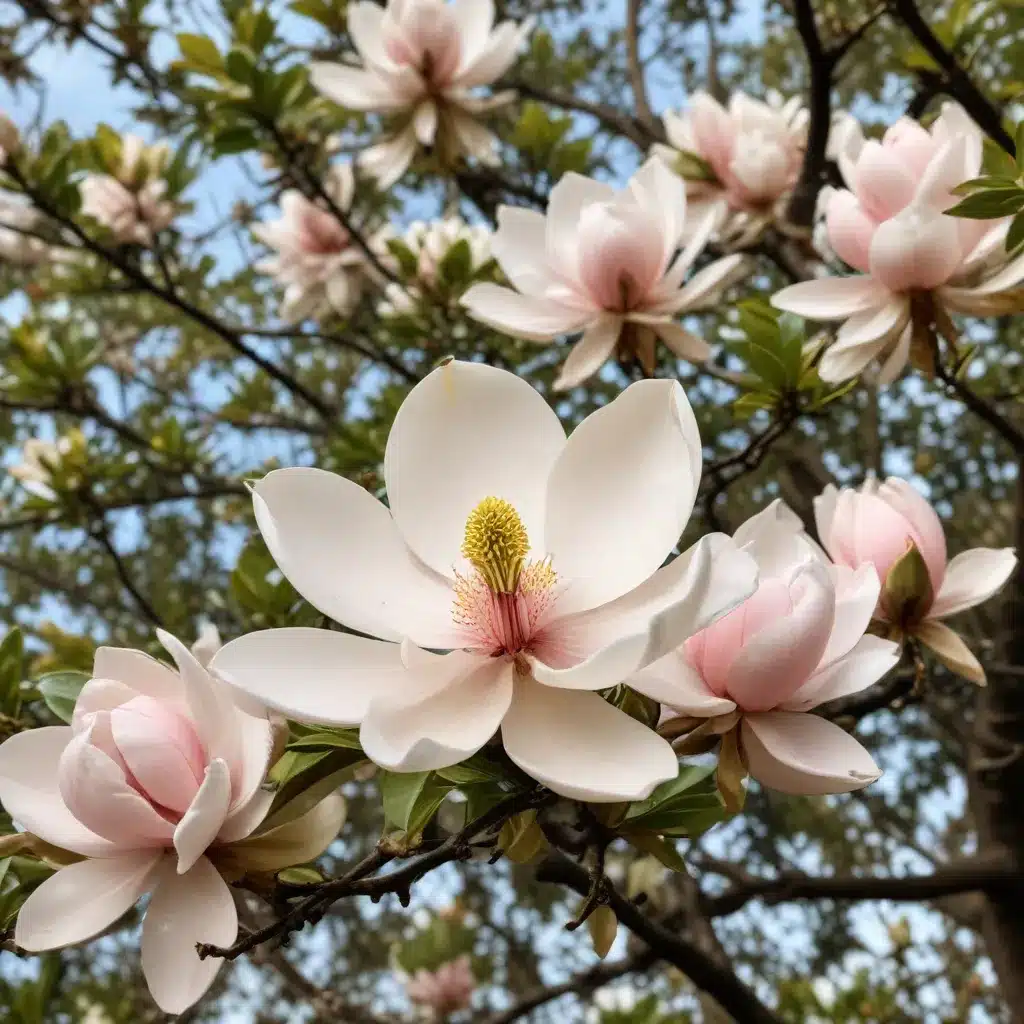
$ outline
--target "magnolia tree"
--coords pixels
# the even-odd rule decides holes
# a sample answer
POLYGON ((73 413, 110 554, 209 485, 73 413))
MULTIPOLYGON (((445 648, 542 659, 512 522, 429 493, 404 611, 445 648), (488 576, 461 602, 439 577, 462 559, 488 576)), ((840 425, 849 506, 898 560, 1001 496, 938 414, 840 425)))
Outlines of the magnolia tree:
POLYGON ((0 31, 5 112, 0 121, 0 279, 5 299, 0 401, 4 448, 0 553, 7 635, 0 646, 0 1005, 17 1022, 282 1021, 579 1021, 630 1024, 1024 1020, 1024 582, 1013 549, 1024 523, 1021 325, 1024 291, 1024 132, 1014 130, 1024 27, 1020 3, 640 0, 611 5, 443 0, 297 0, 290 4, 18 0, 0 31))

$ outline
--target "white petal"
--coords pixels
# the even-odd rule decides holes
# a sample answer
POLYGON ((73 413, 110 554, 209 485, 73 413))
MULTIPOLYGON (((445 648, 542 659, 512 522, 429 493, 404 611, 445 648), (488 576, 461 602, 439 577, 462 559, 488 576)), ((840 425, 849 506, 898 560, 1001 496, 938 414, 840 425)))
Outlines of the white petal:
POLYGON ((490 84, 506 73, 515 61, 519 48, 533 25, 525 21, 521 27, 511 22, 504 22, 495 29, 485 47, 457 73, 454 83, 459 89, 467 89, 490 84))
POLYGON ((13 820, 25 830, 53 845, 87 856, 111 854, 115 848, 110 842, 87 829, 69 810, 60 793, 57 768, 60 757, 73 735, 72 729, 67 726, 37 728, 17 733, 0 745, 0 803, 13 820))
POLYGON ((775 499, 767 507, 744 522, 733 534, 733 540, 756 561, 761 578, 781 577, 805 560, 811 548, 809 539, 804 532, 803 523, 782 499, 775 499))
POLYGON ((664 162, 652 156, 634 173, 629 182, 629 188, 640 204, 657 218, 662 231, 665 264, 684 233, 687 203, 684 180, 667 167, 664 162))
POLYGON ((452 647, 451 586, 419 562, 406 545, 391 514, 373 495, 344 477, 308 467, 273 471, 256 484, 254 506, 258 526, 277 565, 296 589, 320 611, 352 629, 392 641, 408 635, 426 646, 452 647))
MULTIPOLYGON (((275 727, 266 716, 266 706, 259 703, 260 716, 237 710, 237 719, 241 745, 241 761, 232 788, 233 797, 226 820, 218 836, 220 842, 231 842, 248 835, 263 821, 274 795, 262 788, 274 753, 275 727)), ((246 695, 233 691, 232 696, 241 698, 236 703, 254 702, 246 695)))
POLYGON ((519 679, 517 683, 512 705, 502 724, 502 738, 506 752, 517 765, 534 778, 562 796, 592 802, 613 802, 645 799, 657 785, 677 776, 678 761, 670 745, 652 730, 612 706, 595 693, 555 689, 519 679))
POLYGON ((547 213, 547 248, 551 265, 567 278, 576 279, 578 263, 577 235, 580 216, 584 207, 596 202, 609 202, 615 200, 616 192, 613 187, 603 182, 599 182, 571 171, 562 177, 550 192, 547 213))
POLYGON ((539 658, 528 656, 534 679, 546 686, 576 690, 601 690, 618 684, 642 668, 650 659, 645 657, 652 642, 650 633, 646 631, 619 637, 602 646, 579 663, 568 667, 555 668, 548 665, 539 658))
POLYGON ((545 219, 541 213, 519 207, 499 206, 497 214, 498 228, 491 241, 491 251, 509 280, 520 292, 541 296, 551 282, 551 273, 547 266, 545 235, 545 219))
POLYGON ((687 244, 673 262, 658 286, 659 292, 669 296, 680 288, 687 272, 707 245, 721 217, 721 210, 716 203, 704 210, 700 210, 700 204, 694 203, 690 207, 685 236, 687 244))
POLYGON ((378 65, 386 65, 391 63, 384 47, 384 39, 382 28, 384 9, 376 3, 362 0, 349 4, 347 8, 347 27, 354 47, 365 61, 378 65))
POLYGON ((832 566, 832 573, 836 588, 835 622, 819 667, 824 667, 849 652, 864 634, 871 619, 878 601, 881 585, 873 565, 865 564, 855 570, 843 565, 832 566))
POLYGON ((944 618, 982 603, 999 591, 1013 572, 1017 560, 1013 549, 976 548, 961 553, 949 561, 943 583, 928 614, 930 618, 944 618))
POLYGON ((412 704, 397 705, 373 701, 360 731, 360 740, 366 754, 376 763, 392 771, 409 772, 433 770, 457 763, 479 750, 496 732, 511 703, 514 671, 512 662, 504 658, 474 657, 467 673, 452 679, 449 684, 412 704))
POLYGON ((406 672, 401 662, 399 645, 333 631, 302 627, 290 627, 251 633, 228 643, 216 654, 209 667, 223 680, 287 715, 301 721, 343 726, 357 725, 363 720, 371 700, 384 693, 390 694, 402 687, 406 672))
POLYGON ((629 685, 636 690, 679 712, 698 717, 714 717, 734 711, 736 706, 733 701, 715 695, 700 676, 687 661, 680 650, 669 653, 628 680, 629 685))
POLYGON ((128 686, 139 694, 161 701, 184 702, 184 691, 179 676, 165 664, 138 650, 108 647, 99 647, 95 652, 93 678, 115 680, 128 686))
POLYGON ((986 685, 986 675, 983 667, 959 635, 943 623, 931 620, 926 620, 915 628, 915 637, 931 649, 950 670, 979 685, 986 685))
POLYGON ((887 301, 889 294, 887 290, 868 276, 859 275, 843 278, 827 278, 798 283, 783 289, 772 296, 771 303, 777 308, 816 320, 841 320, 876 307, 887 301))
POLYGON ((831 350, 834 354, 841 350, 890 339, 903 329, 910 316, 909 302, 903 296, 893 296, 891 300, 880 306, 852 316, 842 325, 837 333, 836 341, 831 350))
POLYGON ((174 845, 178 855, 177 870, 179 874, 187 873, 216 837, 224 822, 231 802, 231 790, 230 773, 227 765, 221 758, 214 758, 207 767, 205 776, 191 804, 176 827, 174 833, 174 845))
POLYGON ((901 333, 898 341, 879 369, 875 382, 880 386, 886 386, 897 379, 907 365, 913 333, 912 325, 908 323, 901 333))
POLYGON ((572 348, 562 367, 554 384, 555 390, 565 390, 578 386, 595 374, 608 359, 613 355, 622 330, 622 318, 614 315, 602 315, 587 327, 582 337, 572 348))
POLYGON ((750 775, 767 788, 794 795, 818 795, 850 792, 864 787, 877 780, 882 774, 866 749, 855 739, 833 723, 812 714, 784 711, 745 715, 742 721, 742 743, 750 775))
POLYGON ((559 576, 572 582, 572 592, 562 599, 574 610, 589 609, 625 594, 652 575, 673 548, 689 518, 700 479, 701 443, 693 412, 680 385, 674 381, 648 380, 634 383, 607 405, 592 414, 576 428, 553 468, 547 494, 546 549, 559 576))
POLYGON ((250 870, 268 872, 313 861, 325 851, 341 830, 346 815, 346 803, 341 793, 333 793, 299 817, 232 845, 228 855, 232 864, 237 863, 250 870))
POLYGON ((378 188, 382 193, 391 188, 402 176, 408 168, 417 151, 418 143, 411 124, 405 129, 379 143, 360 152, 357 158, 357 165, 375 179, 378 188))
POLYGON ((712 351, 707 342, 678 323, 667 322, 652 325, 653 329, 658 336, 671 350, 676 355, 693 363, 700 363, 710 358, 712 351))
POLYGON ((898 663, 900 658, 899 644, 871 635, 863 635, 849 652, 818 671, 787 701, 780 705, 781 710, 806 711, 828 701, 860 692, 877 681, 898 663))
POLYGON ((488 283, 474 284, 460 300, 474 319, 501 332, 532 341, 548 341, 561 335, 575 332, 594 316, 594 312, 564 305, 556 301, 533 295, 521 295, 510 289, 488 283))
POLYGON ((511 373, 482 364, 454 360, 433 371, 412 389, 397 413, 386 446, 384 473, 391 511, 405 541, 422 560, 439 573, 450 574, 459 561, 468 516, 483 499, 492 496, 509 501, 518 512, 534 548, 544 550, 544 515, 546 486, 553 464, 565 445, 563 427, 545 399, 524 380, 511 373))
POLYGON ((15 932, 15 943, 32 952, 53 949, 82 942, 98 934, 123 915, 151 886, 155 869, 164 855, 160 850, 144 850, 117 856, 85 860, 60 869, 33 891, 20 909, 15 932))
POLYGON ((142 932, 141 949, 143 971, 150 991, 157 1005, 166 1013, 179 1014, 200 999, 215 978, 223 961, 215 956, 201 961, 195 949, 197 942, 226 946, 234 942, 238 931, 237 913, 230 889, 207 858, 201 857, 190 871, 183 875, 176 874, 172 863, 165 863, 146 913, 142 932))
POLYGON ((717 299, 722 291, 728 288, 744 275, 749 267, 743 255, 735 254, 715 261, 697 272, 666 306, 675 312, 700 309, 717 299))
POLYGON ((413 129, 418 141, 425 146, 433 145, 438 125, 438 112, 436 104, 429 99, 420 103, 413 114, 413 129))
POLYGON ((480 53, 487 44, 494 23, 495 15, 493 0, 453 0, 450 10, 458 27, 463 59, 471 58, 480 53))
POLYGON ((389 87, 388 81, 373 73, 335 63, 314 62, 310 67, 310 78, 314 88, 333 101, 346 108, 358 111, 390 111, 403 109, 409 105, 410 98, 406 93, 389 87))

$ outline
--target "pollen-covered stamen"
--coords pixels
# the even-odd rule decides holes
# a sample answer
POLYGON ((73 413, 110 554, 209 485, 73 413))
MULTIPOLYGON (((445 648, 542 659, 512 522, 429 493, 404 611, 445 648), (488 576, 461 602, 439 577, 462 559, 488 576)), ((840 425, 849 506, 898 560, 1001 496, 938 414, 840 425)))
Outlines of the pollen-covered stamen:
POLYGON ((453 620, 467 632, 467 646, 495 655, 519 653, 528 647, 556 596, 555 585, 557 577, 548 560, 526 563, 529 541, 520 517, 509 502, 490 496, 480 503, 468 517, 462 553, 477 570, 469 575, 455 574, 453 620))
POLYGON ((467 519, 462 553, 475 567, 491 589, 497 593, 512 594, 516 590, 529 548, 527 532, 515 508, 507 501, 494 497, 487 497, 476 506, 467 519))

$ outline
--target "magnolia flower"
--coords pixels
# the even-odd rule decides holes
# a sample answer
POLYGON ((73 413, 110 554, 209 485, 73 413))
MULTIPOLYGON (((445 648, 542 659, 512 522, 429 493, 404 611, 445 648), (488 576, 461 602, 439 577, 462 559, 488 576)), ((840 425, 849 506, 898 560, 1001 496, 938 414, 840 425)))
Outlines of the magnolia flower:
MULTIPOLYGON (((418 301, 424 294, 428 296, 437 289, 440 283, 439 270, 454 246, 464 242, 469 251, 468 276, 473 276, 491 260, 492 231, 484 225, 470 225, 458 217, 447 217, 430 222, 416 221, 396 241, 406 250, 411 266, 396 260, 390 254, 386 257, 390 262, 399 263, 397 269, 410 279, 407 286, 396 284, 389 285, 378 311, 385 316, 407 313, 415 309, 418 301)), ((377 243, 386 246, 389 240, 385 234, 377 243)))
POLYGON ((56 492, 51 484, 52 474, 67 457, 80 450, 85 443, 80 431, 74 430, 53 442, 38 438, 30 438, 23 445, 20 463, 10 466, 8 472, 20 482, 23 488, 31 494, 46 501, 56 501, 56 492))
POLYGON ((858 375, 875 359, 881 362, 877 380, 884 385, 897 379, 914 350, 926 367, 933 357, 932 331, 937 330, 955 340, 950 314, 999 315, 1022 310, 1019 286, 1024 279, 1024 255, 1007 262, 1004 244, 1008 221, 965 220, 944 214, 958 201, 950 190, 982 172, 982 133, 958 105, 946 104, 929 130, 905 117, 889 128, 881 141, 865 140, 858 124, 848 117, 836 131, 838 161, 847 189, 830 191, 822 202, 830 250, 861 274, 842 278, 822 278, 786 287, 772 298, 774 306, 817 320, 844 321, 818 368, 823 379, 838 382, 858 375))
MULTIPOLYGON (((256 270, 274 276, 285 288, 280 314, 287 321, 296 322, 311 316, 322 316, 333 310, 342 315, 350 313, 358 301, 364 281, 365 255, 345 227, 330 210, 295 190, 286 190, 281 197, 281 218, 254 226, 253 232, 260 241, 277 252, 275 256, 257 263, 256 270)), ((330 170, 324 179, 324 188, 337 208, 347 215, 352 203, 355 183, 351 167, 346 164, 336 164, 330 170)))
POLYGON ((85 942, 115 922, 146 893, 151 894, 142 931, 142 967, 152 995, 164 1012, 179 1013, 201 998, 222 963, 218 958, 198 959, 196 942, 231 945, 238 927, 235 903, 222 871, 236 878, 247 870, 272 871, 318 857, 338 832, 344 805, 339 796, 330 796, 300 818, 263 823, 275 794, 262 786, 276 746, 271 721, 241 712, 229 694, 173 636, 160 632, 160 640, 176 662, 177 672, 138 651, 101 647, 96 654, 93 677, 80 692, 71 726, 37 728, 19 733, 0 745, 0 802, 18 824, 47 843, 81 857, 60 869, 31 894, 19 911, 14 942, 32 952, 85 942))
POLYGON ((737 728, 740 751, 749 774, 763 785, 782 792, 805 795, 848 792, 868 785, 882 774, 867 751, 839 726, 807 711, 825 702, 863 690, 898 663, 899 645, 866 633, 879 595, 879 580, 872 567, 829 566, 803 533, 799 519, 779 500, 738 528, 733 540, 758 561, 759 587, 749 599, 629 682, 693 720, 707 719, 706 732, 719 735, 737 728), (663 681, 673 692, 658 689, 663 681))
POLYGON ((388 188, 402 176, 420 146, 437 150, 446 162, 451 162, 462 152, 483 162, 495 162, 495 138, 477 121, 477 115, 509 102, 514 95, 506 92, 486 97, 475 96, 471 90, 491 84, 510 68, 521 45, 533 26, 529 19, 520 26, 508 21, 493 28, 495 14, 493 0, 390 0, 385 8, 362 0, 348 5, 348 30, 363 65, 361 69, 343 64, 314 63, 311 70, 313 85, 328 98, 349 109, 395 115, 398 130, 383 142, 363 151, 358 162, 377 179, 382 190, 388 188))
POLYGON ((514 374, 479 363, 449 361, 416 384, 397 413, 386 447, 384 467, 388 506, 346 478, 308 467, 268 473, 253 489, 257 522, 276 564, 300 593, 323 613, 363 635, 306 628, 269 629, 231 641, 213 657, 211 671, 299 721, 360 725, 363 750, 376 764, 393 771, 430 771, 464 760, 500 731, 506 752, 524 771, 563 796, 594 801, 635 800, 678 773, 670 744, 598 695, 658 658, 753 590, 755 564, 722 535, 708 536, 662 569, 692 510, 700 474, 701 443, 692 411, 678 382, 654 379, 635 383, 580 424, 567 440, 557 415, 537 392, 514 374))
POLYGON ((653 372, 655 336, 661 339, 678 357, 701 362, 710 356, 709 345, 676 322, 674 317, 709 304, 743 269, 742 256, 733 255, 709 264, 683 286, 683 279, 703 249, 713 227, 712 218, 704 217, 680 255, 674 256, 686 228, 687 204, 683 182, 655 158, 641 166, 623 190, 570 172, 552 189, 546 215, 516 207, 500 207, 492 248, 497 261, 516 290, 489 284, 474 285, 462 300, 475 319, 517 337, 543 342, 582 330, 582 338, 569 354, 555 387, 570 388, 589 378, 616 352, 638 356, 649 372, 653 372))
POLYGON ((438 1019, 443 1019, 447 1016, 469 1007, 476 984, 469 956, 464 954, 454 960, 443 964, 434 971, 419 968, 406 983, 406 992, 411 1002, 426 1009, 438 1019))
POLYGON ((834 561, 850 567, 873 566, 883 584, 875 616, 895 629, 897 633, 915 637, 930 648, 952 670, 977 683, 985 683, 985 671, 957 633, 939 621, 988 600, 1005 584, 1017 563, 1013 549, 973 548, 948 561, 944 527, 933 509, 908 482, 891 476, 882 484, 870 479, 858 490, 830 486, 814 501, 818 536, 834 561))
POLYGON ((721 233, 742 242, 749 241, 771 219, 780 199, 787 195, 799 177, 806 141, 808 114, 797 97, 785 103, 757 101, 740 91, 733 93, 727 109, 707 93, 698 90, 683 113, 666 112, 663 119, 669 145, 655 144, 651 152, 683 175, 696 218, 712 210, 721 233))
POLYGON ((121 140, 120 164, 114 174, 88 173, 81 184, 82 212, 94 218, 120 242, 144 245, 151 243, 154 235, 172 223, 176 213, 175 203, 166 199, 167 183, 162 178, 169 154, 169 148, 164 142, 148 146, 136 135, 124 135, 121 140))
POLYGON ((223 644, 219 631, 212 622, 204 621, 201 626, 198 637, 191 647, 191 651, 194 656, 205 668, 223 644))
POLYGON ((22 266, 30 266, 45 262, 56 255, 56 249, 32 233, 39 228, 40 215, 20 198, 0 191, 0 260, 22 266))

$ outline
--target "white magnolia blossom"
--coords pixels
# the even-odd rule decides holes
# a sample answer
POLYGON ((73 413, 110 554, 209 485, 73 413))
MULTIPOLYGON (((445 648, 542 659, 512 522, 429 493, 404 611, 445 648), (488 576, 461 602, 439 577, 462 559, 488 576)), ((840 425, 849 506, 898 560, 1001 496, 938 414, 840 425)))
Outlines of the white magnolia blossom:
POLYGON ((842 321, 834 343, 825 351, 818 369, 824 380, 837 382, 854 377, 877 361, 877 383, 889 384, 899 376, 911 356, 914 337, 935 330, 952 335, 951 313, 988 317, 1021 311, 1024 254, 1009 260, 1004 246, 1009 219, 977 220, 946 215, 958 200, 951 189, 981 173, 983 133, 959 106, 947 103, 928 130, 909 118, 900 118, 880 140, 866 140, 857 121, 847 116, 833 127, 832 146, 847 188, 829 190, 821 200, 828 250, 860 273, 845 277, 824 277, 786 287, 772 297, 773 305, 816 321, 842 321))
MULTIPOLYGON (((297 322, 308 317, 322 317, 332 311, 345 316, 354 308, 362 292, 366 277, 366 256, 346 228, 326 205, 308 198, 297 190, 286 190, 281 197, 281 217, 253 227, 253 232, 258 238, 276 254, 255 264, 257 270, 272 276, 285 287, 280 316, 288 322, 297 322)), ((331 167, 323 182, 325 191, 337 208, 346 216, 351 207, 355 185, 352 169, 349 164, 336 164, 331 167)))
POLYGON ((316 62, 312 67, 312 82, 319 91, 345 108, 395 116, 398 129, 384 141, 361 152, 358 163, 377 179, 382 189, 392 186, 405 172, 419 147, 434 149, 449 163, 462 153, 484 162, 495 162, 495 138, 478 120, 478 115, 510 102, 515 94, 508 92, 479 97, 473 90, 492 84, 512 66, 520 47, 532 28, 530 19, 518 26, 508 20, 494 27, 495 10, 491 0, 389 0, 385 8, 363 0, 348 5, 348 30, 363 66, 316 62))
MULTIPOLYGON (((398 239, 412 255, 415 261, 415 268, 412 279, 402 285, 394 283, 386 288, 385 299, 377 309, 384 316, 407 313, 413 310, 424 296, 429 296, 438 283, 439 269, 454 245, 464 241, 469 248, 470 260, 469 269, 471 274, 478 272, 491 258, 492 231, 484 224, 469 225, 462 218, 453 216, 433 221, 414 221, 398 239)), ((387 236, 383 236, 379 241, 386 246, 387 236)), ((394 262, 389 253, 386 258, 394 262)))
POLYGON ((822 703, 866 689, 899 661, 899 645, 866 632, 879 598, 880 582, 873 566, 832 565, 804 533, 800 519, 779 500, 738 528, 733 540, 759 564, 759 586, 749 599, 629 683, 692 719, 723 719, 722 731, 739 729, 738 741, 748 773, 765 787, 805 796, 846 792, 867 786, 882 774, 867 751, 838 725, 809 712, 822 703))
POLYGON ((9 467, 8 472, 20 482, 22 487, 31 494, 48 501, 55 501, 56 493, 51 485, 52 472, 81 442, 81 434, 71 433, 61 437, 55 442, 37 438, 30 438, 23 444, 21 462, 9 467))
POLYGON ((710 535, 662 568, 689 519, 699 482, 702 448, 694 416, 679 383, 667 380, 639 381, 585 420, 568 439, 556 414, 539 393, 516 375, 484 364, 448 361, 413 388, 396 416, 386 447, 384 470, 389 506, 346 478, 308 467, 268 473, 253 490, 257 523, 279 568, 305 598, 329 617, 364 635, 306 628, 271 629, 232 640, 213 657, 212 672, 297 720, 360 727, 361 746, 374 762, 392 771, 427 771, 460 762, 500 733, 506 752, 524 771, 563 796, 592 801, 636 800, 677 774, 677 759, 666 740, 598 695, 656 660, 753 591, 755 563, 723 535, 710 535))
POLYGON ((572 388, 592 376, 616 351, 639 358, 648 371, 653 373, 655 338, 659 338, 679 357, 698 362, 710 357, 709 345, 676 321, 677 316, 707 306, 746 269, 742 256, 734 255, 715 261, 683 282, 707 242, 714 225, 714 214, 706 211, 681 252, 676 253, 687 231, 688 213, 684 183, 661 160, 647 160, 622 190, 574 173, 566 174, 552 190, 546 215, 517 207, 501 206, 491 250, 515 290, 492 284, 475 284, 462 300, 475 319, 517 337, 542 343, 583 330, 563 367, 555 387, 572 388))
POLYGON ((40 220, 40 214, 19 197, 0 191, 0 260, 25 267, 46 262, 56 256, 55 248, 31 233, 37 230, 40 220))
POLYGON ((669 145, 655 144, 650 152, 684 175, 695 224, 707 211, 714 211, 716 227, 720 235, 737 244, 747 244, 775 215, 781 201, 787 197, 799 175, 805 149, 809 116, 798 97, 784 102, 774 93, 764 102, 737 90, 725 108, 707 92, 699 91, 692 96, 686 109, 678 113, 670 111, 662 117, 669 145))
POLYGON ((81 183, 82 212, 98 221, 120 242, 143 245, 151 243, 154 235, 172 223, 176 213, 175 204, 166 199, 167 183, 162 177, 169 155, 169 148, 164 142, 149 146, 138 136, 129 134, 122 137, 120 165, 115 174, 89 173, 81 183))

